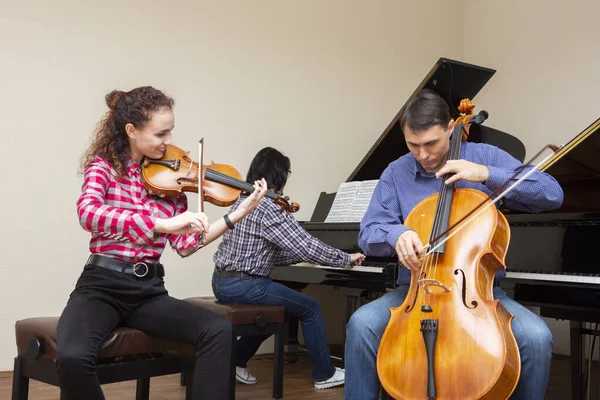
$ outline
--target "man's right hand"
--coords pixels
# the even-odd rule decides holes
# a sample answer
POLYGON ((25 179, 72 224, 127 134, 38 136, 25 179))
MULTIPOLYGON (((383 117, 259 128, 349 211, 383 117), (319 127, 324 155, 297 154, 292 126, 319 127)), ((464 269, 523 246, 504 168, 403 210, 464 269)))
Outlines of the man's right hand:
POLYGON ((424 254, 425 250, 421 241, 417 233, 412 230, 408 230, 401 234, 396 242, 395 249, 399 259, 402 264, 413 271, 419 271, 421 264, 419 257, 424 254))

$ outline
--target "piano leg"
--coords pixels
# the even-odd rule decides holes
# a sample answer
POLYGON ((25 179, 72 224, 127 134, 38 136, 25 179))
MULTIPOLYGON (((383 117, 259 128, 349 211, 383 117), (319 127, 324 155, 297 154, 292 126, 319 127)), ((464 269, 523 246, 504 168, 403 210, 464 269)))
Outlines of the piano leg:
POLYGON ((571 371, 571 398, 574 400, 583 399, 583 370, 582 365, 584 358, 582 342, 582 322, 570 320, 570 337, 571 371))
POLYGON ((346 327, 352 315, 356 310, 359 307, 364 303, 364 299, 368 293, 364 289, 350 288, 338 287, 338 289, 346 296, 345 317, 343 322, 342 333, 342 347, 341 362, 344 363, 344 353, 346 338, 346 327))
POLYGON ((346 327, 349 321, 352 314, 357 308, 358 297, 346 294, 346 304, 345 313, 344 324, 342 328, 342 363, 345 357, 346 327))

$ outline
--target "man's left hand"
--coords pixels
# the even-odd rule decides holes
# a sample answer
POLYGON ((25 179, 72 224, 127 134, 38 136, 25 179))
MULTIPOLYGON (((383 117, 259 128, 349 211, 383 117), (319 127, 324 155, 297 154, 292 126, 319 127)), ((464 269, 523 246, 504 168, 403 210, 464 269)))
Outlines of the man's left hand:
POLYGON ((439 178, 448 173, 453 173, 455 174, 445 181, 445 184, 450 184, 459 180, 464 180, 472 182, 485 182, 489 176, 489 170, 487 166, 470 162, 463 159, 457 160, 450 160, 436 173, 436 177, 439 178))

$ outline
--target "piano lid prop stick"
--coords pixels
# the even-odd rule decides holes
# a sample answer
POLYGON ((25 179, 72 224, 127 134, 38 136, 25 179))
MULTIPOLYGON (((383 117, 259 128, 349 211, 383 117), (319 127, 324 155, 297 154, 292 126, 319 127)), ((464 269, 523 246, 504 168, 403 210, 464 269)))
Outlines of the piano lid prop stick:
MULTIPOLYGON (((487 208, 495 204, 511 191, 519 184, 528 177, 555 154, 558 149, 564 146, 552 147, 552 153, 547 156, 514 183, 502 192, 498 196, 461 224, 460 225, 461 220, 447 231, 454 230, 449 235, 433 247, 431 247, 431 243, 427 243, 424 248, 429 250, 421 257, 424 258, 431 254, 469 223, 480 215, 487 208)), ((446 235, 443 232, 439 237, 446 235)), ((509 180, 513 178, 512 176, 509 180)))

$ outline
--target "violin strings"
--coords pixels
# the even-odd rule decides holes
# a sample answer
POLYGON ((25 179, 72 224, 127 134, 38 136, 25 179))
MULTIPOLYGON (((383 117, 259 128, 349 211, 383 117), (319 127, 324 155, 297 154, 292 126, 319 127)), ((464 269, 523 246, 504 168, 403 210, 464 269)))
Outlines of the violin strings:
MULTIPOLYGON (((206 178, 210 180, 217 180, 218 177, 218 182, 224 183, 226 184, 251 193, 254 191, 254 187, 248 183, 229 176, 219 171, 217 171, 207 168, 206 171, 206 178)), ((271 191, 267 191, 266 196, 272 199, 279 199, 280 196, 271 191)))

